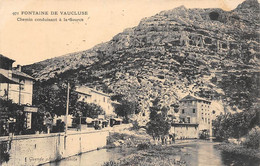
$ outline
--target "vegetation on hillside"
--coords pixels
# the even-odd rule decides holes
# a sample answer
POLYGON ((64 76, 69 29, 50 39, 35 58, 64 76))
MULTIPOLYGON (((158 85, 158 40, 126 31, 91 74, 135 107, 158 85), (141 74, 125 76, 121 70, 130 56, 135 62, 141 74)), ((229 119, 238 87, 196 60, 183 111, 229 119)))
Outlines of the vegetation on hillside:
POLYGON ((169 134, 170 126, 170 125, 167 120, 167 114, 168 110, 166 107, 160 108, 160 106, 158 104, 158 99, 157 99, 153 101, 153 105, 154 106, 150 107, 150 120, 146 125, 147 130, 146 128, 148 134, 151 135, 154 140, 157 139, 161 140, 163 145, 165 143, 164 141, 165 139, 163 138, 169 134))
POLYGON ((246 135, 253 127, 260 126, 260 112, 259 108, 256 108, 251 110, 233 114, 226 114, 218 116, 216 120, 214 121, 213 122, 213 130, 214 134, 218 140, 226 140, 229 138, 236 138, 238 139, 246 135))

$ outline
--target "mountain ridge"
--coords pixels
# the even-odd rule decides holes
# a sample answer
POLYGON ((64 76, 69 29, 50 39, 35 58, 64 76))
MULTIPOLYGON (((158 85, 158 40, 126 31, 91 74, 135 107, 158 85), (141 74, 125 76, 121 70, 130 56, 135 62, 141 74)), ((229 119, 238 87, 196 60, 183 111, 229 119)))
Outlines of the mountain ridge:
POLYGON ((44 80, 65 80, 69 79, 78 84, 95 87, 113 94, 124 94, 128 100, 138 101, 144 110, 148 109, 153 99, 160 98, 161 104, 168 107, 177 102, 185 94, 190 93, 194 93, 199 96, 215 100, 222 100, 230 105, 234 109, 245 109, 258 100, 260 94, 254 90, 259 88, 259 62, 260 57, 259 52, 259 19, 257 15, 260 8, 254 7, 251 13, 252 4, 258 1, 252 0, 247 0, 232 11, 225 11, 221 9, 188 9, 183 6, 174 9, 161 12, 153 16, 142 19, 136 27, 126 29, 122 32, 114 36, 112 40, 95 46, 91 49, 66 55, 31 65, 24 66, 24 71, 29 74, 44 82, 44 80))

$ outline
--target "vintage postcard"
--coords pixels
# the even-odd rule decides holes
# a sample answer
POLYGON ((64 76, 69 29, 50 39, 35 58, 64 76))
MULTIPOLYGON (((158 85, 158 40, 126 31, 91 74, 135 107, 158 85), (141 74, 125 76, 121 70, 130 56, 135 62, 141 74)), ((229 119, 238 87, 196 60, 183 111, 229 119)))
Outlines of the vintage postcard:
POLYGON ((54 166, 58 165, 77 166, 187 166, 228 166, 233 165, 256 166, 260 165, 260 78, 259 29, 260 21, 259 14, 260 8, 258 0, 98 0, 46 0, 42 1, 32 0, 0 0, 0 166, 28 166, 35 165, 54 166))

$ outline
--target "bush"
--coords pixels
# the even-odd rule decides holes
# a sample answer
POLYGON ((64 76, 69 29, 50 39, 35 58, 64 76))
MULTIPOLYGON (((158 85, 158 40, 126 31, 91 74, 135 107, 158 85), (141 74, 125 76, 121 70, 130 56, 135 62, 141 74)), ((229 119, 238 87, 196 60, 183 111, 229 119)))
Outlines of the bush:
POLYGON ((260 147, 260 129, 258 126, 257 128, 253 128, 249 133, 244 143, 243 144, 245 147, 255 149, 259 149, 260 147))
POLYGON ((260 113, 257 107, 250 110, 238 113, 232 114, 226 114, 218 116, 216 120, 213 121, 213 132, 215 137, 219 140, 226 140, 229 138, 234 138, 238 139, 244 136, 255 126, 259 125, 259 115, 260 113))
POLYGON ((110 133, 110 134, 107 140, 107 144, 110 144, 118 140, 125 140, 129 138, 130 136, 126 134, 122 133, 110 133))
POLYGON ((22 135, 24 135, 35 134, 35 130, 31 129, 27 129, 27 130, 22 131, 22 135))
POLYGON ((137 145, 137 149, 140 150, 148 149, 149 148, 149 144, 145 143, 141 143, 137 145))
POLYGON ((4 162, 5 162, 9 161, 10 157, 9 151, 10 150, 10 146, 9 145, 8 147, 8 142, 6 141, 4 142, 0 142, 0 165, 4 162), (7 148, 9 147, 9 149, 7 148))
POLYGON ((137 120, 134 120, 132 123, 133 126, 132 127, 133 130, 139 130, 140 128, 139 124, 137 120))

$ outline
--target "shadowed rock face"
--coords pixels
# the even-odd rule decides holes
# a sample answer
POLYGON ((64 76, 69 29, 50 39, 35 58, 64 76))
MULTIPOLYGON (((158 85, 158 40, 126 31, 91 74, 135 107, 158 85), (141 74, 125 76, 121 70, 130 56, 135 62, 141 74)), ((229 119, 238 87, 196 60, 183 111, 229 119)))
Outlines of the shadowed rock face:
POLYGON ((117 35, 110 41, 103 43, 85 51, 74 53, 40 62, 30 65, 24 67, 24 71, 40 80, 46 80, 53 78, 63 80, 70 79, 79 84, 85 84, 99 88, 109 92, 123 94, 130 100, 136 100, 141 104, 144 109, 148 109, 152 99, 159 97, 162 105, 169 106, 177 102, 183 93, 193 92, 203 97, 214 99, 222 99, 231 105, 236 105, 243 109, 256 101, 259 95, 254 89, 260 87, 257 83, 259 80, 259 47, 259 4, 257 0, 247 0, 231 11, 224 11, 221 9, 188 9, 182 6, 168 11, 163 11, 151 17, 142 19, 137 27, 127 29, 117 35), (241 104, 241 100, 246 101, 241 104))

